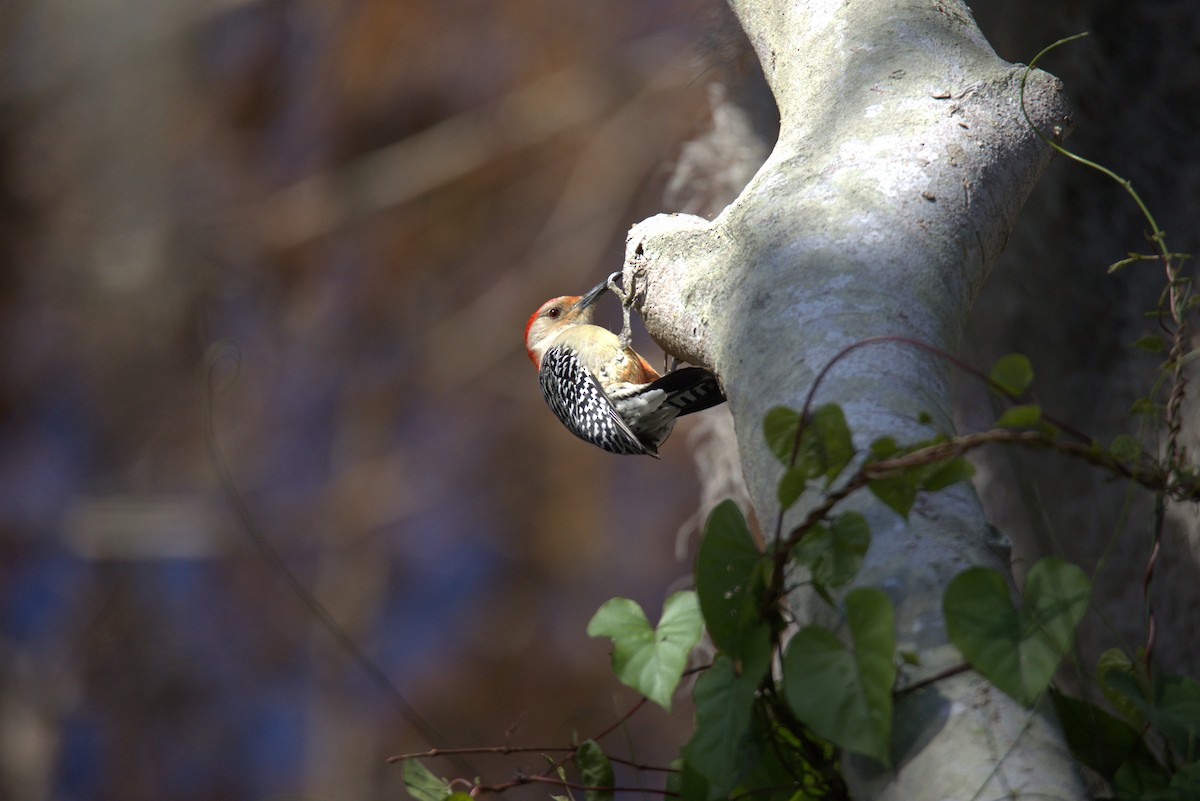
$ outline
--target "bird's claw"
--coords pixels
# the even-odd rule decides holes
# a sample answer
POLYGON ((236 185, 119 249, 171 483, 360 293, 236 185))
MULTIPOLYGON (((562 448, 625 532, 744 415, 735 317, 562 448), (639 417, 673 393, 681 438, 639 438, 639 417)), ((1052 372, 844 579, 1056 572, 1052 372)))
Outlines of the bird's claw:
POLYGON ((632 342, 631 319, 631 311, 634 295, 632 283, 628 292, 618 285, 617 279, 622 276, 622 271, 615 271, 608 277, 608 286, 615 296, 619 298, 622 306, 623 326, 619 338, 620 343, 623 348, 629 348, 632 342))
POLYGON ((608 276, 607 285, 610 291, 621 300, 623 306, 627 299, 627 294, 618 283, 618 279, 622 277, 622 271, 614 271, 608 276))

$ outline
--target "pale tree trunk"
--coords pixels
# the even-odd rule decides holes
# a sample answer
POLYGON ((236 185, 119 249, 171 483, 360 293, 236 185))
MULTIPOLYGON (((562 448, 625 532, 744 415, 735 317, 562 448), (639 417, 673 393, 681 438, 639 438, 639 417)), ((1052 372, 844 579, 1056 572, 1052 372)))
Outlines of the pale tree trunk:
MULTIPOLYGON (((763 416, 775 404, 800 409, 815 375, 843 347, 871 336, 899 335, 953 351, 972 300, 1001 250, 1028 193, 1050 160, 1051 150, 1029 129, 1019 110, 1018 91, 1024 68, 998 59, 961 2, 874 2, 731 0, 730 4, 750 38, 780 110, 780 135, 773 152, 739 197, 712 221, 686 215, 662 215, 641 223, 631 231, 625 281, 642 265, 640 308, 650 333, 669 353, 716 370, 726 386, 747 485, 759 519, 769 536, 777 518, 776 486, 782 471, 761 435, 763 416)), ((893 772, 879 773, 864 761, 847 759, 846 775, 856 798, 903 799, 1033 797, 1077 800, 1085 794, 1053 720, 1027 711, 974 674, 964 674, 897 698, 893 772)), ((945 635, 940 598, 949 579, 972 564, 1008 569, 1006 553, 992 538, 973 489, 963 486, 920 498, 907 522, 866 495, 850 501, 870 523, 874 541, 858 583, 884 588, 896 607, 898 648, 920 653, 921 666, 907 669, 903 681, 920 681, 960 661, 945 635)), ((890 343, 860 348, 831 371, 816 400, 841 404, 860 451, 880 435, 911 442, 952 428, 946 363, 910 347, 890 343)), ((1034 71, 1025 92, 1032 122, 1059 137, 1070 126, 1066 101, 1053 77, 1034 71)), ((836 624, 812 599, 797 598, 793 610, 801 619, 836 624)), ((795 522, 817 498, 807 496, 788 517, 795 522)))

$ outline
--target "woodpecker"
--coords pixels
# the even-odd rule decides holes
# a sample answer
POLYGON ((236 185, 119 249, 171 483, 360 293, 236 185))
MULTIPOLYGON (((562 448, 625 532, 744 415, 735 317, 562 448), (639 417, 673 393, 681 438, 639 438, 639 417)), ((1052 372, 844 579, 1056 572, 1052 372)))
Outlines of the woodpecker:
POLYGON ((698 367, 679 368, 662 376, 628 344, 628 329, 620 336, 592 323, 594 302, 610 288, 617 273, 581 296, 562 296, 546 301, 530 316, 525 329, 525 344, 529 357, 539 371, 539 382, 547 404, 562 423, 578 437, 612 453, 658 457, 657 449, 670 434, 678 417, 718 405, 726 400, 715 374, 698 367))

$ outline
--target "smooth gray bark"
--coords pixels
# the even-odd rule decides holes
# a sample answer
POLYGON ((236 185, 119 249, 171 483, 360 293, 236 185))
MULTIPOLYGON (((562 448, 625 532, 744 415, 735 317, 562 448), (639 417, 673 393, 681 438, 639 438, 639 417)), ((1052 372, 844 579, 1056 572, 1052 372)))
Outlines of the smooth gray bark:
MULTIPOLYGON (((634 227, 629 238, 625 280, 638 279, 640 309, 652 336, 671 354, 713 368, 726 384, 744 472, 756 512, 770 534, 778 514, 775 491, 782 469, 766 447, 760 428, 767 410, 778 404, 801 408, 815 375, 841 348, 870 336, 899 335, 953 351, 968 308, 1052 153, 1025 124, 1017 99, 1023 68, 997 58, 961 2, 730 1, 760 59, 780 111, 780 136, 773 153, 736 200, 712 221, 687 215, 659 215, 634 227)), ((1085 797, 1071 759, 1052 720, 1024 709, 972 673, 897 698, 894 771, 880 773, 864 761, 848 759, 846 772, 856 798, 906 799, 1030 797, 1072 799, 1085 797)), ((904 670, 907 683, 931 676, 960 660, 945 635, 940 599, 947 581, 969 565, 1008 568, 1006 554, 992 539, 973 489, 964 486, 920 498, 907 522, 865 494, 851 502, 869 521, 875 540, 858 582, 885 588, 896 607, 899 648, 920 653, 922 665, 904 670)), ((908 442, 952 429, 946 364, 910 347, 888 343, 859 349, 832 369, 815 400, 841 403, 860 450, 881 435, 908 442)), ((1058 81, 1035 71, 1026 88, 1026 104, 1037 127, 1060 137, 1071 123, 1058 81)), ((801 619, 836 624, 819 604, 797 597, 794 610, 801 619)), ((809 496, 788 517, 793 521, 817 499, 809 496)))

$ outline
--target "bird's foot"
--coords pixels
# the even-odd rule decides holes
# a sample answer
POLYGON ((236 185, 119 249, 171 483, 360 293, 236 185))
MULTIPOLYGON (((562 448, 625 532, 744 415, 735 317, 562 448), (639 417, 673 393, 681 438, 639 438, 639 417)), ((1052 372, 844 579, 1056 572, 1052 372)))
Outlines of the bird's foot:
POLYGON ((618 285, 617 280, 623 274, 617 270, 609 276, 608 287, 621 302, 623 319, 623 326, 619 338, 621 347, 626 348, 630 347, 632 339, 631 320, 631 311, 634 295, 632 284, 630 290, 626 291, 618 285))

